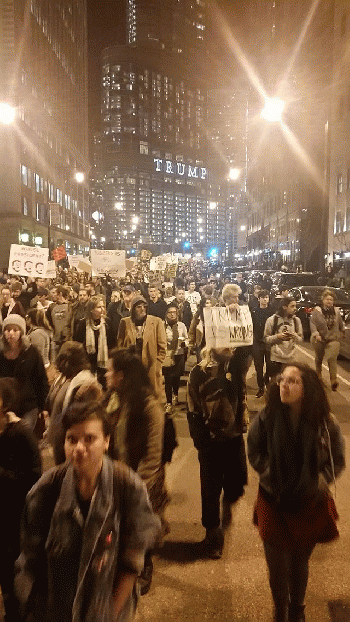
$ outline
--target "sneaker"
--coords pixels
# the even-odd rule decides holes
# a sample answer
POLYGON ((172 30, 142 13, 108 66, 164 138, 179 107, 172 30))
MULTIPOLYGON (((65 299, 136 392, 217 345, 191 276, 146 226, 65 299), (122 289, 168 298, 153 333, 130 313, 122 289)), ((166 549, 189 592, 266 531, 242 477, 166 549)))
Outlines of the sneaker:
POLYGON ((179 404, 179 400, 178 395, 175 395, 172 400, 172 405, 174 406, 178 406, 179 404))
POLYGON ((338 383, 337 381, 333 383, 332 382, 331 387, 332 391, 336 391, 338 387, 338 383))
POLYGON ((259 388, 256 394, 256 398, 260 398, 263 397, 264 393, 264 388, 259 388))

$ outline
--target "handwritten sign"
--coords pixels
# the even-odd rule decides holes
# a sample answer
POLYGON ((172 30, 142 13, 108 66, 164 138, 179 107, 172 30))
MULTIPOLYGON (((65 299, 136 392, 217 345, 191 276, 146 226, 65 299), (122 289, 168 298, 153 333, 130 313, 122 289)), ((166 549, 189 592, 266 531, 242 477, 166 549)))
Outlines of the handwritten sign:
POLYGON ((237 305, 236 309, 232 312, 228 309, 224 307, 204 308, 205 334, 207 348, 213 348, 236 347, 252 345, 253 341, 253 326, 250 311, 248 305, 237 305))
POLYGON ((91 262, 94 273, 98 276, 103 276, 107 274, 114 278, 121 277, 125 277, 126 273, 126 255, 124 250, 109 250, 91 249, 91 262))
POLYGON ((40 277, 45 277, 47 268, 49 248, 34 247, 12 244, 10 250, 8 273, 21 276, 30 276, 35 278, 40 277))
POLYGON ((47 263, 47 267, 45 275, 45 278, 55 279, 56 277, 56 262, 53 260, 49 260, 47 263))

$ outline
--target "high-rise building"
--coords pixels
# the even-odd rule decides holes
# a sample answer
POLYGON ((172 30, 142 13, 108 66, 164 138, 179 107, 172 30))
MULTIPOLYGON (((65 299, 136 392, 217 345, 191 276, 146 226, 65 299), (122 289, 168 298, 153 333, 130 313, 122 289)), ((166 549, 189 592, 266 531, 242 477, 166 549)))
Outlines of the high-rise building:
POLYGON ((329 218, 328 241, 328 261, 338 263, 348 263, 350 258, 350 135, 349 131, 350 123, 350 61, 349 56, 350 34, 350 10, 348 0, 335 0, 334 36, 334 61, 332 99, 328 152, 330 173, 329 180, 329 218))
POLYGON ((16 114, 12 125, 0 125, 0 267, 7 267, 9 248, 11 243, 47 246, 65 245, 68 253, 84 252, 89 249, 89 217, 87 177, 89 171, 87 129, 87 33, 86 0, 63 0, 59 2, 52 0, 3 0, 0 6, 0 103, 6 103, 14 107, 16 114))
POLYGON ((226 221, 225 204, 216 181, 216 172, 208 166, 206 46, 207 4, 204 0, 167 0, 129 0, 127 7, 127 45, 104 49, 102 56, 102 129, 96 137, 92 185, 92 213, 96 223, 95 230, 96 244, 108 247, 137 247, 147 244, 157 245, 160 250, 185 251, 190 248, 207 251, 211 245, 225 252, 226 221))

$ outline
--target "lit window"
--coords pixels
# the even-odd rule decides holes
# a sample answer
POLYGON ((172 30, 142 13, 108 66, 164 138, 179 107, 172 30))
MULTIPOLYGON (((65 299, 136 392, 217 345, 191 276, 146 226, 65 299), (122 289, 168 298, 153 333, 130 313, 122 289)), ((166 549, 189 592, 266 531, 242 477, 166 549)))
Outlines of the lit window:
POLYGON ((28 171, 26 166, 22 165, 21 166, 21 180, 23 185, 27 186, 28 184, 28 171))
POLYGON ((343 187, 343 178, 342 173, 341 173, 337 175, 337 186, 336 190, 338 196, 339 195, 342 193, 343 187))

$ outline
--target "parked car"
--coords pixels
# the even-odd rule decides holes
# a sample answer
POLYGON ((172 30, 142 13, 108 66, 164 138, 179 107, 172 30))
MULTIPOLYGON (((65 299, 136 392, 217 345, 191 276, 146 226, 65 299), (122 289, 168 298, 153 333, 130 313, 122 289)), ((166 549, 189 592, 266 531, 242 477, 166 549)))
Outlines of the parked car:
POLYGON ((350 359, 350 313, 348 313, 345 319, 345 335, 344 339, 340 342, 340 355, 348 359, 350 359))
POLYGON ((296 273, 292 273, 276 272, 273 278, 273 284, 271 290, 273 294, 280 290, 281 287, 288 289, 306 286, 315 286, 319 285, 318 280, 318 275, 313 273, 306 272, 296 273))
MULTIPOLYGON (((303 287, 295 287, 290 289, 289 294, 297 301, 297 316, 301 319, 305 339, 310 339, 310 316, 314 307, 321 303, 321 296, 326 287, 319 286, 305 286, 303 287)), ((334 294, 335 298, 334 305, 340 309, 343 319, 346 319, 350 312, 350 295, 344 289, 338 288, 327 287, 334 294)))

